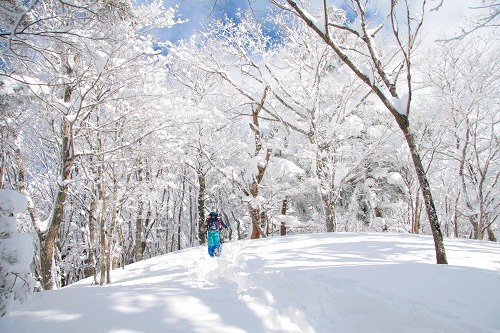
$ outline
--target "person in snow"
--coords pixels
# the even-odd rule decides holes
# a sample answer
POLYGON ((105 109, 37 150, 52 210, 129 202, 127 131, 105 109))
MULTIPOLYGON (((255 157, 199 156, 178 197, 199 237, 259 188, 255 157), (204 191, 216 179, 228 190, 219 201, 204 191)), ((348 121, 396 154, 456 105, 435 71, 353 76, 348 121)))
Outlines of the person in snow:
POLYGON ((221 231, 223 227, 227 231, 227 227, 220 216, 215 212, 210 212, 209 216, 206 220, 206 225, 208 244, 208 252, 211 257, 217 256, 221 255, 220 254, 221 231))

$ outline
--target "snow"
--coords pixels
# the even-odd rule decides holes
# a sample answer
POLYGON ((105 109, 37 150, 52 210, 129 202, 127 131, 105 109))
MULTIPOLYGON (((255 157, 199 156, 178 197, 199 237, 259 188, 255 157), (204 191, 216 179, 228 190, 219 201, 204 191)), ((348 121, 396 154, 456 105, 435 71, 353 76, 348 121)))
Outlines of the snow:
POLYGON ((0 192, 0 290, 0 317, 4 315, 9 309, 13 302, 19 300, 24 301, 34 286, 34 279, 30 276, 31 270, 30 266, 33 260, 34 249, 32 237, 28 234, 22 234, 17 232, 17 222, 14 214, 22 212, 27 209, 27 200, 25 196, 15 191, 2 189, 0 192))
POLYGON ((382 137, 387 130, 387 127, 383 125, 376 125, 372 126, 369 126, 367 129, 367 135, 370 139, 374 139, 376 140, 382 138, 382 137))
POLYGON ((359 37, 363 38, 365 34, 362 28, 361 16, 359 15, 357 15, 355 19, 349 24, 349 27, 359 35, 359 37))
POLYGON ((302 12, 309 22, 311 22, 320 32, 324 34, 326 33, 325 26, 325 18, 323 13, 320 19, 318 19, 307 11, 304 7, 302 7, 298 6, 299 10, 302 12))
POLYGON ((90 285, 91 279, 84 280, 63 289, 35 294, 27 303, 13 310, 0 320, 0 332, 114 332, 368 332, 372 333, 409 332, 500 332, 500 288, 500 244, 447 238, 445 244, 450 265, 436 265, 432 237, 405 234, 369 233, 337 233, 279 237, 257 240, 246 240, 224 244, 222 256, 216 259, 208 257, 206 247, 201 246, 142 261, 112 272, 114 283, 101 287, 90 285))
POLYGON ((95 51, 95 63, 97 71, 99 74, 103 73, 109 60, 109 56, 104 52, 96 50, 95 51))
POLYGON ((407 115, 408 103, 408 94, 404 94, 401 98, 395 97, 392 98, 392 101, 395 108, 398 113, 402 115, 407 115))
POLYGON ((372 85, 373 85, 375 81, 374 78, 374 73, 373 69, 366 66, 367 65, 361 65, 363 66, 359 67, 360 72, 367 77, 372 85))
POLYGON ((344 123, 343 122, 343 126, 348 133, 349 133, 349 137, 355 137, 359 135, 363 131, 365 126, 363 121, 359 116, 355 115, 350 115, 348 116, 347 116, 344 123))
POLYGON ((287 181, 292 181, 296 179, 296 178, 305 174, 304 170, 291 161, 286 159, 280 159, 276 158, 272 161, 272 165, 279 177, 287 181))
POLYGON ((6 239, 1 239, 0 249, 2 254, 2 258, 6 258, 8 260, 2 261, 3 270, 20 274, 29 274, 31 271, 30 264, 33 259, 34 248, 33 245, 33 240, 31 236, 27 234, 17 233, 6 239))
POLYGON ((68 122, 70 123, 74 123, 76 119, 77 115, 78 114, 69 114, 65 116, 68 122))
POLYGON ((387 175, 387 181, 388 183, 397 187, 398 187, 404 191, 405 191, 407 187, 400 173, 396 172, 392 172, 387 175))
POLYGON ((27 200, 25 196, 17 192, 9 190, 0 189, 0 211, 7 215, 19 213, 24 212, 27 208, 27 200))

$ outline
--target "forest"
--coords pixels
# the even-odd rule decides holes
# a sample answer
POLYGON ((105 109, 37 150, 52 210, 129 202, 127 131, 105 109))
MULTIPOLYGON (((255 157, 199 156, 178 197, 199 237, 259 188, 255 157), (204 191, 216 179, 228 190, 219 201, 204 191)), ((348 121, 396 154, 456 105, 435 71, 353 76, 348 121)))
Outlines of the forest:
POLYGON ((0 189, 18 191, 27 198, 26 211, 16 214, 17 231, 0 224, 0 241, 22 233, 33 238, 33 260, 26 275, 8 269, 17 257, 1 252, 2 302, 12 293, 60 288, 90 276, 100 285, 112 282, 112 270, 145 259, 206 243, 205 219, 211 210, 220 213, 229 228, 228 241, 307 233, 372 231, 433 235, 436 248, 436 263, 447 264, 443 237, 464 238, 496 242, 500 234, 500 92, 500 56, 497 30, 499 6, 495 1, 484 0, 481 15, 465 23, 459 36, 443 36, 441 42, 424 42, 425 13, 432 9, 439 11, 439 1, 393 1, 383 5, 376 1, 345 0, 342 7, 326 1, 309 2, 270 0, 266 15, 247 10, 220 18, 208 17, 202 29, 176 42, 161 39, 158 29, 182 29, 183 21, 175 7, 168 7, 160 1, 137 4, 129 0, 8 0, 0 2, 0 189))

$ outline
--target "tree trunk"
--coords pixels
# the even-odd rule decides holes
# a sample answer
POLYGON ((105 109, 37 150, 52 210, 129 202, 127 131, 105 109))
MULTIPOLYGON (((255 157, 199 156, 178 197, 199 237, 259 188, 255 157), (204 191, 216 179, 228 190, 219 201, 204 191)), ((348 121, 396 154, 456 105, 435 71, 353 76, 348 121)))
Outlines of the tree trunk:
POLYGON ((169 253, 170 252, 169 249, 169 234, 168 225, 166 229, 165 242, 165 253, 169 253))
MULTIPOLYGON (((26 188, 25 177, 25 171, 24 166, 21 155, 21 148, 19 144, 18 136, 16 135, 14 140, 15 144, 15 157, 18 168, 18 191, 26 196, 28 204, 27 208, 33 228, 36 230, 35 209, 32 202, 31 197, 28 192, 26 188)), ((4 170, 4 150, 2 146, 1 160, 0 163, 0 190, 2 187, 2 182, 4 170)), ((41 276, 41 272, 40 261, 37 255, 35 253, 34 260, 34 267, 36 276, 41 276)))
POLYGON ((198 230, 198 235, 199 241, 201 245, 205 244, 206 240, 205 214, 205 207, 206 187, 206 183, 205 174, 202 173, 201 170, 198 170, 199 193, 198 196, 198 223, 199 221, 198 230))
POLYGON ((262 212, 261 215, 261 225, 264 225, 265 227, 265 235, 268 236, 270 235, 269 224, 269 220, 265 212, 262 212))
POLYGON ((151 203, 148 203, 148 209, 144 223, 144 235, 141 240, 140 249, 141 253, 141 257, 144 258, 144 253, 147 246, 147 240, 149 236, 149 234, 155 222, 151 222, 152 210, 151 203))
POLYGON ((325 215, 326 221, 326 231, 329 232, 335 232, 336 230, 336 218, 335 213, 336 215, 335 207, 334 203, 331 201, 328 194, 325 194, 321 196, 323 200, 325 207, 326 217, 325 215))
POLYGON ((186 188, 186 173, 184 172, 182 184, 182 192, 180 200, 179 209, 178 219, 177 234, 177 250, 181 250, 181 235, 182 215, 183 211, 184 203, 186 188))
POLYGON ((0 151, 0 189, 3 189, 3 183, 5 172, 5 151, 4 147, 5 147, 4 143, 2 142, 0 146, 1 146, 0 151))
POLYGON ((93 276, 94 280, 93 284, 97 284, 97 280, 95 262, 95 247, 94 249, 95 241, 95 224, 94 224, 96 220, 95 215, 96 210, 97 212, 97 199, 93 192, 92 194, 92 199, 89 211, 89 217, 88 221, 89 233, 88 246, 87 261, 86 266, 84 270, 85 277, 93 276))
POLYGON ((251 239, 255 239, 260 238, 260 231, 259 233, 260 225, 259 227, 260 219, 260 211, 257 209, 255 209, 250 206, 249 209, 251 217, 252 225, 251 239))
MULTIPOLYGON (((252 123, 250 123, 250 129, 254 132, 255 150, 254 156, 259 156, 263 146, 261 133, 259 123, 259 114, 262 109, 269 91, 270 87, 266 86, 264 93, 259 105, 257 107, 252 113, 252 123)), ((265 162, 257 164, 258 173, 254 177, 249 189, 249 191, 253 199, 258 197, 260 183, 262 182, 266 169, 270 159, 272 150, 268 148, 266 153, 265 162)), ((249 205, 249 209, 252 220, 252 228, 251 239, 254 239, 262 237, 266 237, 261 228, 260 223, 260 208, 255 206, 250 201, 249 205)))
POLYGON ((227 214, 224 211, 223 213, 224 221, 225 221, 229 231, 229 233, 230 234, 226 235, 226 237, 230 242, 232 238, 232 228, 230 222, 229 224, 229 219, 227 214))
POLYGON ((325 211, 325 222, 326 232, 336 232, 336 217, 335 204, 332 198, 335 192, 333 175, 332 172, 328 172, 328 165, 334 166, 335 161, 328 157, 331 153, 330 149, 336 149, 329 145, 320 143, 315 135, 311 135, 309 139, 311 143, 316 145, 316 175, 319 181, 319 188, 321 200, 325 211))
POLYGON ((261 222, 260 217, 260 209, 251 207, 253 206, 249 202, 249 210, 251 215, 253 228, 252 227, 251 239, 256 239, 261 237, 265 238, 266 236, 262 229, 260 225, 261 222))
POLYGON ((469 215, 468 219, 473 228, 473 231, 472 238, 478 240, 480 239, 479 234, 480 236, 480 230, 479 223, 477 220, 477 218, 479 214, 475 213, 470 215, 469 215))
POLYGON ((100 209, 99 225, 99 252, 100 274, 100 279, 99 284, 102 286, 105 282, 105 277, 107 269, 107 263, 108 261, 106 257, 107 255, 106 251, 107 247, 106 240, 106 219, 108 200, 106 197, 106 192, 105 185, 103 181, 99 185, 100 189, 99 194, 100 201, 103 203, 100 209))
POLYGON ((421 227, 420 222, 421 211, 420 202, 420 197, 419 192, 415 193, 415 201, 414 206, 412 210, 412 217, 411 215, 412 221, 412 233, 415 234, 419 234, 420 232, 421 227))
POLYGON ((398 123, 405 136, 405 138, 409 148, 424 200, 427 214, 430 224, 435 246, 436 254, 436 259, 438 264, 446 264, 448 263, 444 246, 442 233, 435 207, 425 170, 422 164, 421 158, 412 132, 409 127, 407 117, 402 115, 395 118, 398 123))
POLYGON ((491 224, 489 224, 486 230, 487 230, 488 240, 492 242, 497 242, 497 239, 492 228, 491 224))
POLYGON ((175 237, 175 232, 172 232, 172 237, 170 247, 170 252, 173 252, 174 251, 175 237))
MULTIPOLYGON (((261 224, 260 209, 259 207, 254 207, 251 201, 249 204, 249 210, 252 220, 252 228, 251 239, 254 239, 262 237, 265 238, 266 236, 262 230, 260 224, 261 224)), ((259 190, 259 186, 262 180, 271 155, 272 150, 268 148, 265 159, 265 164, 257 166, 258 172, 257 176, 254 179, 250 188, 250 193, 254 199, 258 197, 259 190)), ((258 154, 256 152, 256 157, 258 154)))
POLYGON ((112 173, 113 177, 113 199, 111 221, 110 226, 108 234, 107 248, 106 250, 107 254, 106 259, 106 282, 107 284, 111 283, 110 272, 113 268, 113 257, 112 253, 114 242, 113 243, 115 231, 114 233, 118 215, 119 202, 118 204, 118 182, 116 170, 116 165, 117 164, 113 163, 112 173))
MULTIPOLYGON (((406 71, 406 77, 408 88, 407 104, 404 115, 394 106, 393 99, 398 98, 397 86, 378 57, 373 40, 367 30, 366 21, 366 13, 359 1, 355 1, 363 31, 362 39, 369 53, 369 58, 375 70, 372 74, 377 73, 384 85, 391 95, 387 96, 383 88, 366 74, 345 51, 342 47, 333 40, 329 30, 334 28, 327 24, 323 27, 319 27, 312 21, 310 16, 293 0, 286 0, 298 16, 307 23, 309 27, 317 33, 324 41, 355 74, 359 78, 373 91, 393 116, 403 132, 410 151, 421 189, 435 244, 437 264, 447 264, 447 260, 438 218, 427 177, 419 154, 417 145, 409 127, 408 116, 410 109, 412 92, 411 63, 411 52, 415 44, 416 37, 423 21, 417 21, 414 32, 409 28, 406 42, 400 44, 400 51, 403 55, 403 67, 406 71)), ((393 25, 393 32, 396 38, 401 42, 399 31, 395 25, 394 8, 397 2, 392 1, 390 14, 393 25)), ((327 15, 327 1, 324 0, 324 14, 327 15)))
POLYGON ((285 197, 282 202, 282 206, 281 213, 283 220, 281 221, 280 228, 280 234, 281 236, 285 236, 286 234, 286 219, 287 207, 288 199, 289 198, 285 197))
POLYGON ((242 239, 241 234, 241 224, 238 218, 237 220, 233 212, 231 212, 232 217, 234 221, 236 221, 237 240, 241 240, 242 239))
POLYGON ((135 226, 135 239, 134 254, 134 258, 135 262, 140 261, 143 259, 142 244, 141 245, 142 239, 142 218, 143 206, 144 204, 142 200, 139 203, 135 226))
POLYGON ((194 245, 195 231, 195 226, 193 210, 194 204, 193 191, 193 187, 189 186, 188 196, 189 198, 189 242, 188 246, 191 247, 195 246, 194 245))
POLYGON ((53 274, 54 248, 64 216, 64 208, 68 191, 68 182, 71 178, 71 168, 74 160, 73 153, 73 145, 71 133, 71 126, 64 116, 62 119, 63 122, 62 127, 61 162, 61 172, 59 181, 59 185, 52 214, 49 223, 49 227, 47 231, 39 234, 41 246, 41 268, 44 290, 49 290, 53 289, 55 281, 53 274))
POLYGON ((455 198, 454 213, 453 219, 454 227, 454 237, 457 238, 459 237, 459 233, 458 214, 458 206, 459 196, 457 196, 456 200, 455 198))
POLYGON ((124 238, 122 226, 119 224, 117 226, 117 230, 119 241, 119 246, 121 250, 122 266, 124 269, 126 262, 126 256, 127 252, 124 250, 125 246, 125 240, 124 238))

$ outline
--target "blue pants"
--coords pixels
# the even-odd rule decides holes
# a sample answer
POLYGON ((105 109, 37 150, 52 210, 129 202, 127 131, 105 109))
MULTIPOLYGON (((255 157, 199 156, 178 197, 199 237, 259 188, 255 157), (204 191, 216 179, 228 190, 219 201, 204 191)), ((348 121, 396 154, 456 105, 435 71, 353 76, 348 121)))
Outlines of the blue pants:
POLYGON ((219 250, 220 243, 219 245, 220 239, 220 232, 218 231, 214 232, 208 232, 208 252, 211 257, 215 256, 214 255, 214 250, 219 250))

